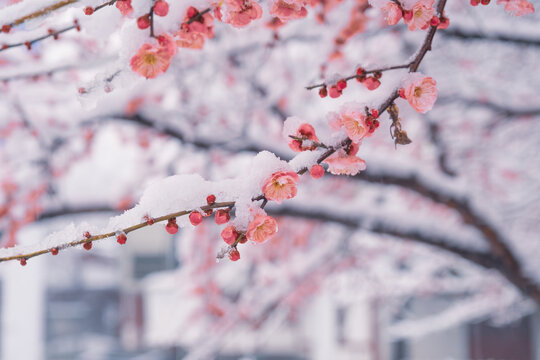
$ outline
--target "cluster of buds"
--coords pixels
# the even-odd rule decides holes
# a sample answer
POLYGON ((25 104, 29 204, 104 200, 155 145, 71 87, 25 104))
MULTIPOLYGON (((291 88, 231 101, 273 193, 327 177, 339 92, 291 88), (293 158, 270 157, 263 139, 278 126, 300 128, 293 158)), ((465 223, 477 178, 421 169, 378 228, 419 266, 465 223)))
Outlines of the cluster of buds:
POLYGON ((365 118, 365 123, 368 127, 369 128, 368 133, 372 133, 380 126, 380 122, 376 119, 379 117, 379 111, 376 109, 371 109, 371 111, 366 111, 367 113, 366 120, 365 118))
MULTIPOLYGON (((169 11, 169 5, 165 0, 159 0, 154 3, 152 10, 153 14, 163 17, 167 15, 169 11)), ((143 30, 148 28, 151 24, 150 13, 148 13, 141 16, 137 19, 137 25, 139 29, 143 30)))
POLYGON ((347 78, 343 78, 337 81, 336 84, 327 87, 327 85, 323 85, 319 91, 319 95, 322 99, 329 95, 332 98, 337 98, 342 95, 343 91, 347 86, 348 80, 356 79, 357 81, 361 83, 369 90, 373 90, 377 89, 380 85, 380 79, 382 76, 382 71, 375 71, 371 76, 367 76, 366 70, 360 67, 356 71, 356 75, 347 78))

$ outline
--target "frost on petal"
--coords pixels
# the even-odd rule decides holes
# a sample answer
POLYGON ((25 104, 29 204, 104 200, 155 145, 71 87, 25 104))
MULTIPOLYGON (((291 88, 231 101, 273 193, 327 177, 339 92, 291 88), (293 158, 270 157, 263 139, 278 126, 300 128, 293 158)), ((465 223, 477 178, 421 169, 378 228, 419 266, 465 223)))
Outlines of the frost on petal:
POLYGON ((307 16, 307 11, 304 5, 304 1, 294 0, 273 0, 271 3, 270 15, 271 14, 283 21, 302 18, 307 16))
POLYGON ((249 24, 253 20, 259 19, 262 15, 262 10, 259 4, 251 0, 225 0, 218 12, 220 20, 230 24, 235 27, 243 27, 249 24))
POLYGON ((353 176, 366 169, 366 164, 364 160, 356 156, 352 155, 347 155, 344 151, 340 150, 340 151, 334 154, 330 157, 325 160, 328 165, 328 171, 333 174, 338 175, 349 175, 353 176))
POLYGON ((426 30, 430 25, 430 21, 434 14, 434 9, 431 7, 426 7, 423 3, 419 2, 414 5, 411 11, 413 16, 410 19, 404 18, 405 23, 408 25, 409 30, 413 31, 419 29, 426 30))
POLYGON ((249 223, 248 228, 246 234, 246 239, 259 243, 261 243, 265 241, 276 233, 278 228, 277 223, 272 217, 265 215, 256 215, 254 219, 249 223))
POLYGON ((275 201, 280 204, 284 200, 293 198, 297 193, 296 183, 299 177, 295 172, 285 172, 281 171, 273 174, 267 179, 262 188, 262 190, 266 198, 266 199, 275 201))
POLYGON ((417 111, 424 114, 432 108, 437 98, 438 93, 435 80, 430 77, 425 77, 420 73, 413 73, 408 76, 403 83, 405 92, 405 97, 411 106, 417 111))
POLYGON ((385 14, 385 18, 387 21, 388 25, 396 25, 402 17, 402 11, 400 7, 395 3, 392 1, 390 1, 382 9, 385 14))
POLYGON ((369 132, 370 128, 366 122, 367 118, 365 114, 361 111, 359 111, 346 107, 344 107, 339 115, 334 115, 330 117, 330 123, 331 127, 335 129, 339 127, 343 127, 347 135, 352 141, 356 143, 360 143, 364 138, 371 136, 373 132, 369 132))
POLYGON ((529 14, 534 13, 535 9, 533 4, 526 0, 498 0, 496 4, 504 4, 505 11, 510 13, 515 16, 523 16, 529 14))
POLYGON ((190 7, 186 15, 179 31, 175 33, 176 42, 177 46, 187 48, 198 49, 202 49, 205 39, 214 37, 213 24, 214 18, 210 13, 206 13, 202 16, 199 16, 196 21, 189 22, 191 18, 190 16, 196 16, 199 12, 194 8, 190 7), (193 11, 195 15, 191 13, 193 11))

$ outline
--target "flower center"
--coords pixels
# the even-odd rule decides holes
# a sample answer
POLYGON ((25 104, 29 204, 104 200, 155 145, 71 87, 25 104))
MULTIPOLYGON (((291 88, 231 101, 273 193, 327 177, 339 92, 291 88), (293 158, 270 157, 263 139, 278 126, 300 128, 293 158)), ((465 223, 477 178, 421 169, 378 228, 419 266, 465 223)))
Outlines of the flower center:
POLYGON ((148 65, 154 65, 157 61, 157 59, 155 55, 153 54, 145 54, 144 59, 144 63, 148 65))
POLYGON ((415 87, 414 91, 414 95, 415 97, 419 97, 421 96, 423 91, 421 87, 420 86, 416 86, 418 87, 415 87))

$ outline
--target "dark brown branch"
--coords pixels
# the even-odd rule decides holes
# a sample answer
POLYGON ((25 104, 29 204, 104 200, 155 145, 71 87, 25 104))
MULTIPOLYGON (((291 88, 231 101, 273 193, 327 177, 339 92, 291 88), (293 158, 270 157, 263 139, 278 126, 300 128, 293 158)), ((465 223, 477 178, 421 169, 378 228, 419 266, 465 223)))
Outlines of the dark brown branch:
POLYGON ((36 43, 52 37, 56 39, 60 34, 67 32, 71 30, 79 28, 79 24, 76 24, 59 30, 50 32, 46 35, 26 41, 17 43, 7 44, 2 44, 0 47, 0 52, 12 48, 20 47, 25 45, 29 50, 32 45, 36 43))
MULTIPOLYGON (((0 52, 8 49, 17 47, 26 46, 30 50, 32 45, 36 43, 44 40, 51 37, 57 39, 59 35, 65 32, 75 29, 80 30, 80 26, 77 20, 75 20, 74 25, 55 31, 49 31, 48 34, 40 37, 28 40, 23 42, 10 44, 2 44, 0 47, 0 52)), ((21 23, 27 20, 44 15, 50 12, 62 7, 70 4, 78 0, 65 0, 39 11, 24 17, 15 21, 12 25, 16 25, 21 23)), ((95 7, 93 11, 98 11, 105 7, 110 6, 115 4, 117 0, 112 0, 110 1, 95 7)))

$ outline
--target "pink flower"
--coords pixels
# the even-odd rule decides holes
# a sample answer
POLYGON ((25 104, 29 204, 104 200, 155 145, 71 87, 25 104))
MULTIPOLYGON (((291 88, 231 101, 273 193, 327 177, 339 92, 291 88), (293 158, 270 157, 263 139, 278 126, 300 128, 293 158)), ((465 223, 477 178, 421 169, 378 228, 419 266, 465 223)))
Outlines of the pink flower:
POLYGON ((164 50, 172 57, 176 54, 177 50, 177 46, 175 41, 172 37, 167 34, 163 34, 165 35, 161 35, 157 36, 158 44, 159 42, 160 47, 164 50))
POLYGON ((430 25, 430 21, 434 14, 434 10, 431 5, 432 5, 433 1, 421 0, 414 4, 411 10, 407 10, 407 11, 404 15, 404 21, 408 26, 409 30, 413 31, 419 29, 426 30, 430 25))
POLYGON ((413 108, 420 113, 425 113, 431 109, 437 98, 438 93, 436 86, 436 81, 430 77, 425 77, 420 73, 415 73, 410 75, 408 79, 404 83, 404 93, 405 97, 413 108))
POLYGON ((350 110, 346 110, 336 118, 332 119, 330 125, 335 129, 344 128, 347 135, 354 143, 360 143, 363 139, 372 135, 373 131, 368 123, 368 119, 363 113, 350 110))
POLYGON ((131 58, 130 63, 132 70, 147 78, 154 78, 158 75, 166 72, 168 68, 173 55, 170 48, 160 46, 158 47, 148 44, 143 44, 143 45, 136 54, 131 58))
POLYGON ((304 6, 306 2, 299 0, 274 0, 271 7, 270 14, 278 18, 283 21, 302 18, 307 16, 307 11, 304 6))
POLYGON ((213 26, 214 17, 209 13, 205 13, 203 16, 199 16, 199 11, 192 7, 191 6, 187 11, 186 15, 179 31, 175 34, 177 46, 186 48, 199 49, 203 47, 206 38, 210 38, 214 37, 213 26), (189 23, 188 23, 193 18, 197 19, 189 23))
POLYGON ((246 234, 246 239, 260 243, 266 241, 269 237, 273 236, 277 231, 277 225, 276 221, 272 217, 265 215, 256 215, 254 219, 249 223, 248 228, 246 234))
POLYGON ((389 1, 382 9, 382 10, 385 14, 385 18, 387 21, 388 25, 396 25, 402 17, 402 10, 395 2, 391 1, 389 1))
POLYGON ((120 11, 123 16, 127 16, 131 14, 133 11, 132 5, 131 4, 131 0, 119 0, 116 2, 116 6, 120 11))
POLYGON ((361 171, 366 169, 366 164, 364 160, 356 156, 352 155, 348 155, 344 150, 340 149, 340 150, 325 160, 325 161, 329 166, 328 171, 333 174, 338 175, 349 175, 353 176, 361 171))
MULTIPOLYGON (((228 23, 235 27, 243 27, 249 24, 253 20, 259 19, 262 15, 262 10, 259 4, 250 0, 225 0, 223 5, 225 16, 224 22, 228 23)), ((218 19, 222 20, 220 8, 217 8, 215 13, 218 19)))
MULTIPOLYGON (((300 125, 295 135, 293 136, 304 138, 308 140, 314 141, 318 142, 319 140, 316 135, 313 126, 307 123, 305 123, 300 125)), ((308 146, 302 141, 294 139, 289 137, 288 142, 289 147, 294 151, 299 152, 307 150, 313 150, 317 147, 313 146, 308 146)))
POLYGON ((263 192, 267 200, 273 200, 279 203, 284 200, 293 198, 297 193, 296 183, 299 177, 297 173, 291 171, 289 172, 277 172, 273 174, 269 179, 267 179, 262 188, 263 192))
POLYGON ((529 14, 534 13, 535 10, 533 4, 525 0, 498 0, 496 4, 504 4, 505 10, 515 16, 521 16, 529 14))

